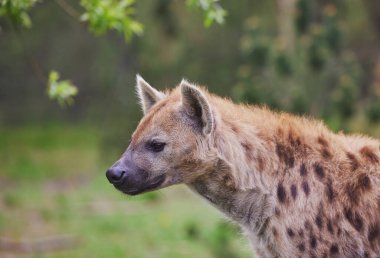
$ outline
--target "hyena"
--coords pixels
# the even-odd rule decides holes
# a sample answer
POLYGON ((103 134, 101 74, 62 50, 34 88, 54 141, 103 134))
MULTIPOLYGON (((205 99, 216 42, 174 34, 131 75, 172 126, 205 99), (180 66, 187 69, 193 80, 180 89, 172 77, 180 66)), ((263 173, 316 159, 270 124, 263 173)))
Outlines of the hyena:
POLYGON ((130 196, 176 184, 184 183, 221 211, 229 218, 239 224, 247 236, 258 257, 380 257, 380 142, 365 136, 337 134, 330 131, 320 121, 271 111, 264 107, 240 105, 208 93, 205 89, 183 80, 177 88, 163 93, 153 88, 137 75, 137 89, 144 115, 132 137, 130 144, 122 156, 106 173, 108 180, 119 190, 130 196))

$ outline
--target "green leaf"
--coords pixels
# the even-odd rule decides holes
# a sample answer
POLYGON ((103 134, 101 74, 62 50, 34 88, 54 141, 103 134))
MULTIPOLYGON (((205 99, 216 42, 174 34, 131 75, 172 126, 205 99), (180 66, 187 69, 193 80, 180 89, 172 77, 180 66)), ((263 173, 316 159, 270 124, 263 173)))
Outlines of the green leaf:
POLYGON ((85 13, 81 15, 81 21, 87 22, 91 31, 97 35, 104 35, 107 31, 112 30, 116 31, 124 36, 126 41, 129 41, 133 35, 141 35, 143 31, 143 25, 132 18, 133 14, 135 13, 135 9, 133 8, 134 0, 124 0, 120 1, 112 0, 81 0, 81 5, 85 8, 85 13))
POLYGON ((205 27, 209 27, 215 22, 218 24, 222 24, 225 22, 225 18, 227 15, 227 11, 220 6, 218 2, 220 1, 218 0, 187 0, 186 2, 189 7, 197 7, 204 11, 204 19, 203 23, 205 27))
POLYGON ((58 102, 61 106, 70 105, 73 103, 73 97, 77 95, 78 91, 77 87, 73 85, 70 81, 66 80, 63 80, 59 81, 59 77, 60 77, 58 72, 54 70, 52 70, 49 75, 48 84, 48 90, 47 92, 50 99, 57 100, 58 102))
POLYGON ((32 24, 29 16, 26 12, 24 12, 20 14, 20 20, 22 25, 27 28, 30 28, 32 24))
POLYGON ((30 18, 27 12, 40 0, 0 0, 0 18, 1 16, 6 17, 8 17, 13 23, 18 24, 26 28, 30 28, 32 23, 31 22, 30 18))

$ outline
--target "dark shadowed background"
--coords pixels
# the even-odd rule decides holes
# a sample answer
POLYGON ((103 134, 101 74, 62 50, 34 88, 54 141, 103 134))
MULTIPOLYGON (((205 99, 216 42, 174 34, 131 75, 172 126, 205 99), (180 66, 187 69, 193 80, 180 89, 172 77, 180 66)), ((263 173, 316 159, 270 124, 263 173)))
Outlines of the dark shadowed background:
POLYGON ((203 11, 178 0, 136 1, 134 18, 144 25, 144 33, 127 41, 119 33, 111 31, 101 36, 94 36, 86 22, 79 22, 77 15, 84 9, 76 0, 38 2, 26 11, 33 25, 27 29, 2 12, 7 1, 0 2, 0 257, 163 257, 237 257, 251 257, 249 246, 235 225, 225 222, 222 216, 182 185, 132 198, 121 195, 106 180, 104 172, 119 156, 127 145, 131 134, 142 116, 135 92, 135 76, 138 72, 153 86, 161 89, 174 87, 184 78, 207 87, 210 91, 238 102, 266 105, 274 109, 321 118, 335 131, 367 133, 375 137, 380 135, 380 1, 352 1, 334 0, 220 1, 220 5, 228 12, 224 24, 215 24, 205 28, 203 11), (47 90, 49 71, 58 70, 62 79, 71 81, 79 91, 72 104, 63 106, 48 97, 47 90))

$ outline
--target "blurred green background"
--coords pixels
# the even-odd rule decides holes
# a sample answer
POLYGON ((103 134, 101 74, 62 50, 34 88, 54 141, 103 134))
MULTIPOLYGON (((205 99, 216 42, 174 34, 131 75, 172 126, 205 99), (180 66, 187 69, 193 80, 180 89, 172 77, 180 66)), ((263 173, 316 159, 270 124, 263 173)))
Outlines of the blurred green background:
POLYGON ((380 2, 371 0, 361 1, 326 0, 218 1, 140 0, 133 4, 135 15, 128 16, 129 9, 115 9, 122 19, 122 26, 116 21, 107 27, 108 18, 96 8, 90 12, 86 4, 119 3, 124 1, 68 0, 41 1, 25 0, 0 0, 0 257, 116 257, 141 258, 187 257, 238 258, 251 257, 250 247, 236 226, 224 220, 222 215, 183 186, 177 186, 131 198, 118 193, 107 181, 104 175, 106 168, 119 158, 142 115, 135 94, 135 74, 139 73, 154 86, 160 89, 174 87, 183 77, 208 87, 210 91, 238 102, 264 104, 274 109, 321 118, 335 131, 368 133, 373 136, 380 136, 380 2), (50 70, 57 70, 63 80, 68 80, 80 90, 67 106, 48 92, 50 70), (213 3, 228 15, 203 7, 202 3, 213 3), (79 15, 85 11, 89 14, 80 21, 79 15), (99 15, 99 20, 90 20, 93 14, 99 15))

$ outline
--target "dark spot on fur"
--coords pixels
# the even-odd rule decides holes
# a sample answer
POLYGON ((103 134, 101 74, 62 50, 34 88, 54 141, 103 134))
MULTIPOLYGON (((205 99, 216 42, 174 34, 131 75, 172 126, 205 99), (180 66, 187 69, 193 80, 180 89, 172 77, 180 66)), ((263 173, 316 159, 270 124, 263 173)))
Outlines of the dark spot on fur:
POLYGON ((319 136, 317 140, 318 143, 324 147, 328 147, 329 145, 326 139, 321 136, 319 136))
POLYGON ((288 137, 290 145, 295 149, 298 149, 300 147, 301 143, 301 139, 295 134, 293 130, 290 130, 289 133, 289 137, 288 137))
POLYGON ((282 203, 284 203, 286 200, 286 191, 282 184, 280 183, 277 188, 277 194, 278 200, 282 203))
POLYGON ((316 236, 311 236, 310 239, 310 247, 313 249, 315 249, 317 245, 317 241, 315 237, 316 236))
POLYGON ((241 146, 243 147, 247 160, 253 160, 253 155, 252 151, 253 147, 252 146, 249 142, 245 141, 246 142, 241 142, 241 146))
POLYGON ((305 251, 305 247, 304 243, 300 243, 297 247, 298 248, 300 252, 304 252, 305 251))
POLYGON ((286 164, 287 162, 287 164, 291 169, 294 165, 294 157, 290 154, 288 158, 286 164))
POLYGON ((310 191, 309 185, 307 181, 303 181, 302 184, 302 188, 303 190, 307 197, 309 195, 310 191))
POLYGON ((227 188, 235 190, 233 189, 235 189, 235 185, 233 177, 229 174, 225 174, 224 176, 223 174, 222 180, 224 184, 227 188))
POLYGON ((322 256, 322 258, 327 258, 328 257, 327 253, 323 253, 322 256))
POLYGON ((330 153, 329 149, 325 148, 322 148, 320 151, 323 158, 326 159, 330 159, 332 156, 331 151, 330 153))
POLYGON ((334 234, 334 231, 331 220, 329 219, 327 219, 327 228, 330 233, 330 234, 334 234))
POLYGON ((358 194, 356 188, 352 184, 348 184, 346 187, 346 191, 349 198, 352 203, 357 203, 359 195, 358 197, 358 194))
POLYGON ((357 181, 355 181, 351 182, 346 185, 345 189, 350 200, 352 202, 356 204, 364 192, 367 191, 371 189, 371 182, 369 177, 365 174, 362 174, 358 175, 357 181))
POLYGON ((275 209, 275 213, 276 217, 280 217, 281 214, 279 209, 276 207, 275 209))
POLYGON ((361 175, 358 180, 359 187, 364 190, 369 190, 371 186, 371 183, 369 177, 366 175, 361 175))
POLYGON ((317 140, 318 142, 322 147, 320 150, 320 152, 323 158, 325 159, 329 159, 333 156, 332 155, 329 149, 329 145, 327 141, 321 136, 319 136, 317 140))
POLYGON ((272 229, 273 236, 276 238, 278 236, 278 232, 276 228, 274 226, 272 229))
POLYGON ((370 147, 366 146, 362 148, 361 148, 359 152, 366 160, 372 163, 377 163, 379 162, 379 158, 378 157, 370 147))
POLYGON ((311 229, 311 225, 309 221, 307 219, 304 223, 304 227, 309 230, 311 229))
POLYGON ((375 224, 369 227, 368 234, 368 240, 371 244, 372 246, 372 243, 375 239, 380 237, 380 230, 379 225, 375 224))
POLYGON ((346 155, 349 160, 352 170, 356 170, 359 166, 359 162, 355 156, 355 155, 349 152, 347 152, 346 155))
POLYGON ((306 176, 307 175, 307 171, 306 167, 304 163, 302 163, 300 167, 300 175, 302 176, 306 176))
POLYGON ((287 227, 287 232, 288 236, 292 238, 295 234, 294 233, 292 229, 288 228, 287 227))
POLYGON ((315 164, 314 165, 314 171, 316 175, 319 179, 323 179, 325 175, 323 167, 318 163, 317 163, 315 164))
POLYGON ((341 228, 338 228, 337 232, 337 236, 341 236, 342 231, 341 228))
POLYGON ((335 196, 335 193, 332 185, 332 181, 331 178, 329 178, 325 186, 325 192, 328 199, 330 203, 334 200, 335 196))
POLYGON ((261 173, 264 169, 265 165, 264 158, 262 156, 258 155, 256 159, 258 166, 259 173, 260 171, 261 173))
POLYGON ((276 146, 276 152, 280 160, 283 160, 284 159, 284 155, 286 155, 285 151, 286 152, 284 145, 283 145, 279 143, 277 143, 276 146))
POLYGON ((290 148, 288 148, 282 144, 281 143, 277 143, 276 146, 276 152, 281 162, 284 162, 288 167, 292 168, 294 165, 294 157, 290 148))
POLYGON ((237 135, 239 133, 239 129, 235 126, 236 125, 230 124, 232 131, 236 133, 237 135))
POLYGON ((356 212, 352 212, 349 208, 345 208, 344 213, 346 218, 353 227, 359 232, 362 230, 363 226, 363 220, 361 216, 357 213, 356 212))
POLYGON ((246 152, 250 152, 252 149, 252 147, 250 143, 246 142, 242 142, 241 144, 244 149, 246 152))
POLYGON ((300 229, 298 233, 301 238, 305 237, 304 236, 304 233, 302 229, 301 230, 300 229))
POLYGON ((337 245, 336 244, 332 244, 330 248, 330 254, 335 254, 339 253, 339 249, 337 245))
POLYGON ((322 214, 320 213, 316 216, 315 221, 315 222, 317 226, 320 230, 323 229, 323 221, 322 214))
POLYGON ((295 200, 297 196, 297 189, 296 185, 292 184, 290 189, 291 191, 292 198, 295 200))

